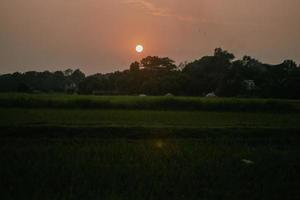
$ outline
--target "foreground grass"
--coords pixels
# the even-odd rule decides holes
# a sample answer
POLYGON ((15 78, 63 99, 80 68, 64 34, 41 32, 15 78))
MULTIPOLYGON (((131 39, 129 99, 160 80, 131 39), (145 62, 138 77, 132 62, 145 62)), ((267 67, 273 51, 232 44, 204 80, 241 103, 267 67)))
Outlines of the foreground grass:
POLYGON ((298 147, 299 141, 294 143, 274 142, 271 138, 254 142, 250 140, 237 140, 233 138, 226 138, 215 140, 178 139, 132 140, 104 140, 83 138, 53 139, 36 139, 32 140, 17 138, 0 140, 0 199, 30 199, 34 200, 45 199, 102 199, 106 200, 115 199, 147 199, 151 200, 164 199, 274 199, 299 199, 299 156, 300 151, 298 147), (245 163, 244 159, 254 162, 250 164, 245 163))
POLYGON ((123 200, 142 199, 155 200, 160 199, 185 200, 212 199, 300 199, 299 187, 299 175, 300 114, 297 108, 299 101, 228 99, 205 99, 178 97, 100 97, 59 95, 55 96, 38 95, 1 94, 0 99, 0 200, 15 199, 52 199, 64 200, 85 199, 123 200))
POLYGON ((94 127, 135 127, 158 128, 236 128, 300 128, 300 113, 275 113, 253 112, 209 112, 199 111, 195 112, 187 111, 156 111, 134 110, 97 110, 77 109, 73 110, 67 109, 42 109, 0 108, 0 127, 41 126, 94 127))

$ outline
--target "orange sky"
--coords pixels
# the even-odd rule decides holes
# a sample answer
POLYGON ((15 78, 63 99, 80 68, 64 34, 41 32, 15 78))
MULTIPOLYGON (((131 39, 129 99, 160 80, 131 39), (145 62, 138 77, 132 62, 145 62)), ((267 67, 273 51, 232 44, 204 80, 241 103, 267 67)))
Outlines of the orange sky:
POLYGON ((147 55, 169 56, 178 62, 192 60, 211 53, 215 47, 222 47, 240 56, 247 54, 255 57, 265 62, 277 63, 288 57, 300 63, 300 23, 299 0, 0 0, 0 73, 34 70, 54 70, 70 68, 80 68, 85 72, 89 74, 97 72, 108 72, 126 69, 131 62, 147 55), (137 43, 143 44, 145 48, 143 55, 138 55, 134 50, 137 43))

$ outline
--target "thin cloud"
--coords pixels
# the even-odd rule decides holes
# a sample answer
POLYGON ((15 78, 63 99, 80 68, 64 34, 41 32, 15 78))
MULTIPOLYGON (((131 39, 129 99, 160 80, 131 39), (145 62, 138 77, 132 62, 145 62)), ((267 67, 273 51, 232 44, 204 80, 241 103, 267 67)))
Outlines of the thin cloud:
POLYGON ((176 14, 170 10, 169 9, 161 8, 150 2, 146 0, 127 0, 123 2, 127 4, 135 4, 140 6, 144 9, 147 10, 148 13, 154 16, 163 17, 168 17, 173 18, 180 21, 191 22, 195 22, 196 20, 196 19, 190 16, 176 14))
MULTIPOLYGON (((157 6, 153 3, 148 1, 149 0, 124 0, 123 2, 126 4, 130 4, 137 5, 144 9, 145 10, 150 14, 154 16, 170 18, 177 19, 175 20, 182 21, 192 23, 196 23, 211 24, 227 26, 241 25, 245 24, 243 22, 231 21, 227 21, 219 22, 221 21, 210 20, 203 18, 201 19, 186 15, 178 14, 174 12, 169 9, 163 8, 157 6)), ((258 23, 250 22, 252 23, 248 23, 248 25, 255 26, 259 27, 265 25, 262 23, 258 23)))

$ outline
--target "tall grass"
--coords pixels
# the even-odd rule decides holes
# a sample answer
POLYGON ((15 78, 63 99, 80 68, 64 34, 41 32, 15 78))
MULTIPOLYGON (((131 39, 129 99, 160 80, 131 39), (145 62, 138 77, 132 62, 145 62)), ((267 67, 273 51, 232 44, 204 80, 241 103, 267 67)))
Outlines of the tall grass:
POLYGON ((283 141, 277 142, 270 139, 262 143, 229 139, 223 139, 219 142, 198 140, 122 140, 72 139, 41 140, 15 139, 0 140, 0 199, 27 199, 36 200, 45 199, 55 199, 59 200, 68 199, 77 200, 92 199, 115 200, 113 199, 136 200, 146 199, 151 200, 161 200, 170 199, 174 200, 223 199, 287 199, 299 199, 299 172, 296 168, 299 164, 298 156, 300 152, 296 145, 288 145, 283 141), (243 159, 249 159, 255 163, 248 165, 242 162, 243 159))
POLYGON ((90 96, 68 95, 48 95, 44 94, 42 95, 20 94, 0 94, 0 107, 34 108, 70 108, 93 109, 138 109, 161 110, 193 110, 236 111, 300 111, 299 107, 300 101, 277 100, 273 99, 250 99, 228 98, 214 98, 180 97, 148 97, 126 96, 90 96))
POLYGON ((300 128, 300 122, 299 124, 300 114, 298 113, 278 113, 256 112, 231 112, 209 111, 161 111, 139 110, 121 110, 73 109, 46 109, 0 108, 0 127, 8 127, 33 126, 76 127, 132 127, 159 128, 244 128, 300 128))

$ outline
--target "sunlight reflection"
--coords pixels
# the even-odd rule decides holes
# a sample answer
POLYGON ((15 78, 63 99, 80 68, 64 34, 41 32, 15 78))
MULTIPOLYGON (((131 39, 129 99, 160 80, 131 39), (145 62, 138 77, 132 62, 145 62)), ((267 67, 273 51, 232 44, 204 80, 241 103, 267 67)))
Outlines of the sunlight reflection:
POLYGON ((164 144, 162 140, 159 140, 155 141, 155 146, 158 148, 163 148, 164 146, 164 144))

